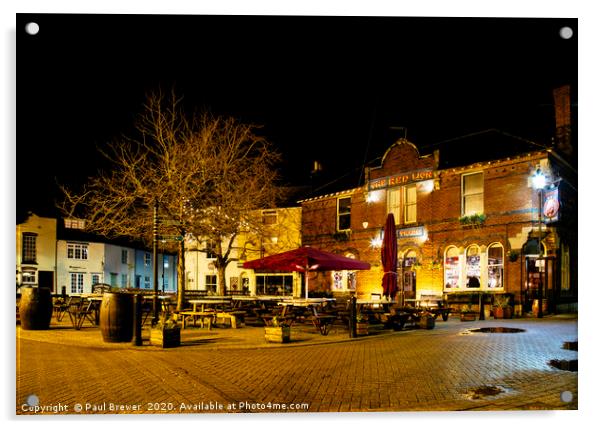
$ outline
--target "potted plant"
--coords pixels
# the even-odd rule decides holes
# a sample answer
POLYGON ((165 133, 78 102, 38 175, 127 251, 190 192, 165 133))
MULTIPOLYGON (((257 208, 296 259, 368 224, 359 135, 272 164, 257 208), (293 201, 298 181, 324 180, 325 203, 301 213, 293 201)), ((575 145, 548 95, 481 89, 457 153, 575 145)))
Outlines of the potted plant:
POLYGON ((272 320, 270 325, 265 327, 265 338, 267 342, 287 343, 290 342, 290 322, 286 319, 281 318, 277 316, 273 316, 272 320))
POLYGON ((368 332, 369 323, 368 318, 365 314, 358 313, 357 315, 356 330, 356 334, 359 336, 364 336, 368 335, 369 331, 368 332))
POLYGON ((508 306, 509 298, 503 294, 494 294, 494 300, 492 312, 495 319, 499 319, 504 318, 504 309, 508 306))
POLYGON ((472 310, 472 304, 466 304, 468 305, 463 305, 460 314, 460 320, 463 321, 475 321, 476 319, 477 313, 472 310))
POLYGON ((430 312, 424 311, 418 314, 419 319, 418 320, 418 327, 424 329, 433 329, 435 325, 435 318, 430 312))
POLYGON ((162 348, 175 347, 179 346, 181 342, 181 337, 180 333, 181 329, 177 321, 173 316, 167 314, 162 316, 157 324, 151 330, 150 341, 151 345, 162 347, 162 348))

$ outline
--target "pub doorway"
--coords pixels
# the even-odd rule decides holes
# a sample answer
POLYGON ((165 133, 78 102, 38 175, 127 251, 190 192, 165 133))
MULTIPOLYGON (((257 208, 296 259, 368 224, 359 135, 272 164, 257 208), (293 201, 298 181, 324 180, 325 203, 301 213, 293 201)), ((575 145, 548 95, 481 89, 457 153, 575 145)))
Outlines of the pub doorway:
POLYGON ((416 299, 416 273, 414 265, 416 264, 417 258, 417 253, 413 250, 407 250, 402 258, 401 277, 401 283, 402 281, 401 289, 403 292, 403 299, 416 299))

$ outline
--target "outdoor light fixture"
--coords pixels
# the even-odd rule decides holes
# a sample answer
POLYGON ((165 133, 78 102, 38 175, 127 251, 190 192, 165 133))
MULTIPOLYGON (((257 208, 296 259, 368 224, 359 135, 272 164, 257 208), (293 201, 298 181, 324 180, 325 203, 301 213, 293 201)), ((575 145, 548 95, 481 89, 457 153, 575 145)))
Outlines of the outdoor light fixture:
POLYGON ((542 190, 545 187, 546 183, 546 178, 545 176, 542 172, 540 168, 538 168, 535 174, 532 179, 534 188, 538 190, 542 190))
POLYGON ((368 226, 369 224, 367 221, 363 221, 365 222, 362 222, 362 225, 365 230, 368 226))
POLYGON ((370 203, 377 202, 378 200, 377 193, 373 191, 368 193, 366 197, 366 202, 370 203))
POLYGON ((378 248, 382 247, 383 239, 380 237, 375 237, 371 239, 371 247, 378 248))
POLYGON ((538 257, 536 263, 539 269, 538 294, 538 311, 537 318, 543 318, 543 274, 545 270, 545 262, 543 254, 542 239, 542 222, 543 190, 546 185, 546 178, 539 167, 532 179, 533 186, 538 192, 538 200, 539 204, 538 217, 538 257))

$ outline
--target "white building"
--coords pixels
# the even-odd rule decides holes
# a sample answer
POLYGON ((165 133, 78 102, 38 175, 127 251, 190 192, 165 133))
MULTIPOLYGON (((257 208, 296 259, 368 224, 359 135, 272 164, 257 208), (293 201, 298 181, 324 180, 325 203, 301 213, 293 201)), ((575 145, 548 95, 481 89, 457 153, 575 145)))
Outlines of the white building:
POLYGON ((16 257, 17 293, 20 286, 32 286, 49 287, 51 291, 56 292, 55 288, 56 252, 56 245, 57 223, 56 219, 41 217, 32 213, 23 223, 16 225, 16 257))
MULTIPOLYGON (((118 288, 135 288, 152 290, 153 284, 151 257, 152 253, 147 250, 105 241, 99 237, 83 231, 83 220, 63 219, 46 218, 31 214, 27 220, 16 227, 16 255, 17 287, 24 285, 37 285, 50 288, 53 293, 79 294, 91 292, 94 284, 105 283, 118 288)), ((167 292, 177 292, 177 257, 169 254, 159 254, 159 290, 167 292)))
MULTIPOLYGON (((242 264, 247 261, 301 247, 301 207, 292 207, 257 211, 264 227, 261 234, 243 233, 236 237, 230 257, 234 260, 226 267, 226 289, 228 293, 234 293, 241 292, 253 295, 289 295, 300 296, 301 286, 301 276, 297 273, 260 273, 253 270, 242 268, 242 264)), ((210 250, 212 246, 210 242, 204 241, 199 243, 194 240, 187 240, 185 255, 186 279, 185 289, 190 290, 198 290, 213 294, 217 289, 217 270, 215 266, 215 256, 210 250)), ((227 245, 225 240, 223 246, 227 245)))

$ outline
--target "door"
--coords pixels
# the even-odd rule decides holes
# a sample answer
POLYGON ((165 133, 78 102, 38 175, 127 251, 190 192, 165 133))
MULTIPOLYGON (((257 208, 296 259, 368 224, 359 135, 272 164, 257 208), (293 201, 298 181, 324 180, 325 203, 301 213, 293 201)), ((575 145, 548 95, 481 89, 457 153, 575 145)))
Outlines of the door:
POLYGON ((54 293, 54 273, 51 271, 38 271, 38 283, 39 287, 43 287, 48 288, 54 293))

